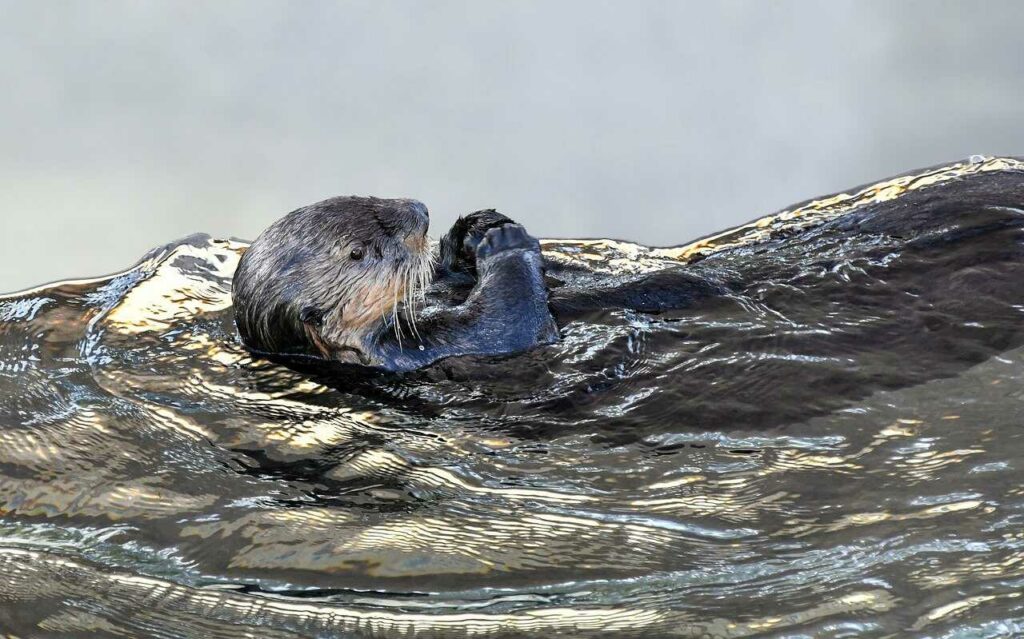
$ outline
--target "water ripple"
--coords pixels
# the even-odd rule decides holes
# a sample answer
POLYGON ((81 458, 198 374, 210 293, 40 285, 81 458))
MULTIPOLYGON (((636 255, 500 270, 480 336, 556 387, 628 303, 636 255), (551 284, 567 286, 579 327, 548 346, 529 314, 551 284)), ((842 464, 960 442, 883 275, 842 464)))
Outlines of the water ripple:
POLYGON ((919 250, 906 237, 835 232, 851 215, 968 174, 1018 170, 1010 160, 994 159, 942 168, 812 202, 679 249, 653 249, 615 241, 544 241, 549 258, 600 273, 644 273, 684 261, 726 279, 746 268, 758 284, 690 310, 653 315, 619 311, 568 324, 560 344, 505 361, 453 360, 404 379, 344 384, 315 379, 249 357, 234 335, 229 280, 245 244, 196 237, 156 250, 132 269, 108 278, 60 283, 0 299, 0 631, 22 636, 295 637, 497 637, 526 636, 747 637, 1016 636, 1022 634, 1024 570, 1021 403, 1024 393, 1024 329, 1020 320, 1024 257, 1015 210, 986 211, 960 220, 974 234, 963 246, 922 230, 919 250))

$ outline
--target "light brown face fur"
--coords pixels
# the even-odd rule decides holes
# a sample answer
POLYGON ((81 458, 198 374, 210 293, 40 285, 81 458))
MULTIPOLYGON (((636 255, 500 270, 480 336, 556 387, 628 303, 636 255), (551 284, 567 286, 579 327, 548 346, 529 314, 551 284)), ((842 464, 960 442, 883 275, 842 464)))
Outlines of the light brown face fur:
MULTIPOLYGON (((393 316, 408 287, 404 278, 398 273, 391 273, 389 277, 378 277, 352 281, 350 288, 343 291, 344 302, 324 317, 321 335, 326 345, 331 346, 357 349, 364 343, 370 332, 382 322, 393 316)), ((333 352, 324 352, 324 357, 333 357, 333 352)))
POLYGON ((406 242, 407 248, 411 244, 407 259, 399 262, 394 270, 383 269, 373 276, 353 279, 349 288, 339 291, 345 299, 334 312, 325 315, 321 330, 321 336, 326 347, 323 356, 332 359, 349 360, 347 349, 361 351, 380 329, 382 324, 391 326, 401 341, 402 337, 401 326, 397 320, 400 306, 408 311, 410 321, 415 323, 415 317, 412 312, 416 303, 421 299, 432 272, 433 257, 424 235, 413 243, 406 242))
POLYGON ((401 303, 410 308, 428 284, 433 270, 433 254, 426 236, 427 220, 426 207, 412 200, 382 200, 374 198, 335 198, 295 211, 268 228, 250 247, 236 271, 233 293, 236 309, 236 323, 247 346, 266 352, 311 354, 344 361, 358 360, 381 329, 400 331, 397 316, 401 303))

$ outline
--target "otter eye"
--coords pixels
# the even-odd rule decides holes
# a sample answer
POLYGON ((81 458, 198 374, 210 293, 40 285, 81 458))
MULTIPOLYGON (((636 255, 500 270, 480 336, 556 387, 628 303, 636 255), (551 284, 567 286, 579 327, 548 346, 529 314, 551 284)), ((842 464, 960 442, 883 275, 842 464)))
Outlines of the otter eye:
POLYGON ((359 246, 352 248, 350 254, 351 260, 357 261, 362 260, 364 256, 364 247, 359 246))

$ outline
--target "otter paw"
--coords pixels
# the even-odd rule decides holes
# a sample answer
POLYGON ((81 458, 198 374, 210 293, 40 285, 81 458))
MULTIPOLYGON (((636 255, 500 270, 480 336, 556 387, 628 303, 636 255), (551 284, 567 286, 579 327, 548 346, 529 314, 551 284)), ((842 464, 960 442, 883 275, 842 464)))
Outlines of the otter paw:
POLYGON ((540 251, 539 242, 527 232, 523 225, 512 223, 489 229, 477 246, 476 250, 477 260, 484 259, 492 255, 506 251, 520 249, 540 251))

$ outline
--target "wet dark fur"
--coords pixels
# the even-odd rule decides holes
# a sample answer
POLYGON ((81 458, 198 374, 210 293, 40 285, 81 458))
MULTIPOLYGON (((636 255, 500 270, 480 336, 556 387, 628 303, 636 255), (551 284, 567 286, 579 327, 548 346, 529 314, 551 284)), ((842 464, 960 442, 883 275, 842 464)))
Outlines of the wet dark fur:
POLYGON ((390 313, 392 288, 404 273, 419 267, 427 250, 426 232, 429 221, 426 207, 414 200, 385 200, 374 198, 338 197, 295 210, 268 228, 246 251, 235 274, 232 290, 236 323, 243 341, 255 350, 269 353, 328 356, 323 347, 334 346, 330 358, 358 362, 365 337, 376 329, 386 311, 390 313), (410 246, 420 246, 422 251, 412 251, 410 246), (359 259, 353 259, 354 251, 359 251, 359 259))
MULTIPOLYGON (((510 219, 490 209, 460 218, 440 242, 437 262, 425 303, 415 314, 419 338, 410 338, 414 329, 408 315, 395 318, 406 339, 396 339, 391 323, 382 321, 360 362, 385 370, 405 372, 457 354, 497 355, 518 352, 557 340, 557 327, 598 311, 624 309, 654 313, 688 308, 716 297, 748 293, 766 278, 779 276, 759 270, 767 263, 756 255, 774 251, 790 252, 800 265, 828 259, 810 252, 800 258, 801 234, 839 238, 878 238, 864 244, 865 256, 877 246, 909 256, 940 251, 994 230, 1023 227, 1024 219, 1019 209, 1024 201, 1024 176, 1013 170, 970 175, 904 194, 894 200, 867 205, 814 229, 769 240, 753 246, 725 250, 705 260, 642 275, 606 275, 542 259, 537 242, 510 219)), ((282 344, 297 346, 287 363, 301 368, 323 362, 302 332, 299 309, 275 304, 270 309, 282 344)), ((351 231, 337 227, 318 227, 316 215, 286 230, 288 241, 295 242, 311 233, 329 245, 331 237, 351 231)), ((245 297, 246 286, 237 284, 236 300, 243 318, 239 325, 246 343, 258 350, 281 351, 251 342, 243 328, 245 314, 269 301, 245 297)), ((971 252, 960 254, 948 269, 962 269, 971 252)), ((383 231, 378 226, 358 227, 373 237, 383 231)), ((966 290, 940 295, 942 299, 965 295, 966 290)), ((268 248, 271 252, 283 250, 279 244, 268 248)), ((991 257, 977 255, 979 265, 991 257)), ((301 278, 290 285, 302 287, 301 278)), ((240 266, 240 278, 248 276, 240 266)))
POLYGON ((341 197, 296 210, 267 229, 246 252, 236 272, 232 289, 237 325, 244 343, 256 352, 299 368, 327 364, 358 364, 395 372, 414 369, 444 358, 459 355, 498 355, 518 352, 558 340, 558 329, 547 308, 539 243, 520 226, 492 211, 484 211, 461 221, 441 245, 441 264, 429 275, 442 287, 449 278, 460 299, 437 305, 400 304, 393 313, 390 307, 370 324, 353 324, 352 315, 365 307, 363 291, 389 291, 402 264, 424 260, 423 253, 409 249, 409 241, 425 234, 427 215, 425 206, 412 200, 341 197), (368 254, 358 261, 346 257, 353 246, 365 246, 368 254))

